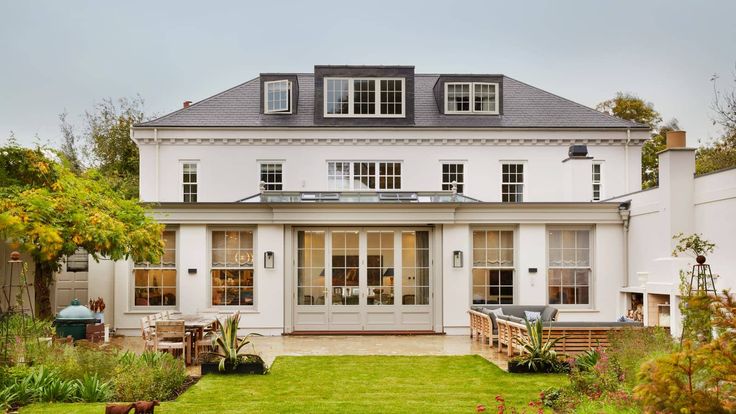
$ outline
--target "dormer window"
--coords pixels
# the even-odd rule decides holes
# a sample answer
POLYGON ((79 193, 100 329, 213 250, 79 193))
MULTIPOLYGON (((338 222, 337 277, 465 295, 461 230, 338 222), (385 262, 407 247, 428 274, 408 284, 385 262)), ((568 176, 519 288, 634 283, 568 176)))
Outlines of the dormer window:
POLYGON ((324 99, 325 117, 392 117, 401 118, 405 117, 405 83, 403 78, 324 78, 324 99))
POLYGON ((499 114, 498 101, 498 83, 469 82, 447 82, 445 85, 445 114, 499 114))
POLYGON ((292 84, 290 80, 264 81, 264 113, 269 114, 288 114, 292 113, 292 84))

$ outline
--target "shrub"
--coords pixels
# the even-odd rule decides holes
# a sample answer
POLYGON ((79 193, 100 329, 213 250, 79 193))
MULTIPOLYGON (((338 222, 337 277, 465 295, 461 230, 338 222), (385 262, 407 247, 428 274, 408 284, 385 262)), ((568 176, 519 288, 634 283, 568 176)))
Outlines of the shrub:
POLYGON ((115 399, 122 401, 151 400, 163 400, 171 398, 183 385, 187 377, 186 369, 183 361, 175 358, 169 354, 148 351, 139 356, 129 352, 123 353, 119 359, 120 363, 116 369, 115 378, 115 399))
POLYGON ((675 347, 675 343, 669 333, 661 327, 649 327, 645 328, 626 328, 619 330, 613 330, 608 334, 610 345, 606 351, 608 355, 616 364, 621 371, 621 378, 628 390, 632 390, 637 383, 637 374, 643 363, 654 358, 671 352, 675 347))
POLYGON ((528 337, 514 338, 517 343, 523 348, 523 352, 512 360, 513 361, 527 366, 530 371, 539 372, 564 372, 564 367, 554 349, 554 345, 563 338, 561 337, 553 339, 544 340, 543 335, 543 322, 539 319, 534 322, 525 321, 528 337))
POLYGON ((56 376, 48 381, 45 385, 38 390, 38 401, 43 402, 71 402, 77 400, 77 381, 72 381, 64 380, 56 376))
POLYGON ((110 382, 103 382, 95 375, 87 375, 81 380, 77 380, 78 397, 81 401, 88 402, 104 402, 109 400, 112 396, 113 392, 113 388, 110 382))
POLYGON ((43 355, 39 355, 37 363, 56 370, 61 378, 67 380, 83 380, 86 375, 94 375, 104 382, 113 379, 118 362, 118 349, 110 346, 103 347, 83 341, 78 341, 75 346, 64 344, 54 345, 43 355))
POLYGON ((710 317, 712 325, 716 330, 715 338, 706 343, 684 338, 682 349, 655 359, 642 367, 639 378, 641 383, 634 390, 635 394, 642 402, 647 412, 721 413, 736 412, 736 334, 736 300, 725 290, 722 295, 710 296, 710 317))

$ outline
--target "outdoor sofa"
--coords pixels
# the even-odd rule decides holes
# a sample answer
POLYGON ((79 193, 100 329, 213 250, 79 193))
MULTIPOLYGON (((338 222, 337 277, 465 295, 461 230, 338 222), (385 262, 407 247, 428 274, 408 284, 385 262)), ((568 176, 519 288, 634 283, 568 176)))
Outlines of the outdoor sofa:
POLYGON ((496 318, 498 316, 490 310, 501 308, 504 315, 511 316, 521 319, 525 318, 525 311, 535 312, 539 312, 543 322, 547 322, 556 320, 558 312, 556 308, 549 306, 519 305, 475 305, 468 311, 470 319, 470 332, 471 338, 479 339, 484 343, 488 340, 489 346, 493 347, 494 339, 498 339, 498 326, 496 318))
MULTIPOLYGON (((552 338, 562 338, 555 344, 554 348, 557 353, 568 355, 575 355, 590 349, 600 347, 606 348, 610 345, 608 335, 610 331, 631 327, 641 327, 642 323, 636 322, 572 322, 544 321, 543 326, 543 337, 545 341, 552 338)), ((498 327, 497 339, 498 343, 498 352, 503 352, 505 346, 509 358, 517 352, 521 352, 521 346, 515 338, 528 338, 527 328, 524 319, 513 316, 498 316, 496 320, 498 327)))

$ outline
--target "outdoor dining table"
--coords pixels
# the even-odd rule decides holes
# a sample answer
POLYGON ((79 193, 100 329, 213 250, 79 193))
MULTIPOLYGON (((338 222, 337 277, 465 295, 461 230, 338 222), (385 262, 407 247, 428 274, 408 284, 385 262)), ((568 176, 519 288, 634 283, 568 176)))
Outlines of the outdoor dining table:
POLYGON ((196 343, 204 337, 204 331, 208 328, 214 328, 218 320, 214 317, 203 315, 176 315, 175 319, 182 320, 184 321, 185 329, 187 332, 191 332, 190 348, 186 359, 188 365, 192 363, 192 355, 194 355, 196 350, 196 343))

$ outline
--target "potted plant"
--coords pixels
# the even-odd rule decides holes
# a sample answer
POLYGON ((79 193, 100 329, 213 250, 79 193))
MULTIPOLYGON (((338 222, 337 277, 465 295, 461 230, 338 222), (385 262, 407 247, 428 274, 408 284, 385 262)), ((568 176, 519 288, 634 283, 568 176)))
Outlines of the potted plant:
POLYGON ((509 360, 508 367, 508 372, 519 373, 551 373, 562 372, 565 368, 564 363, 559 358, 553 346, 564 337, 560 337, 552 339, 544 340, 543 335, 543 323, 540 319, 533 322, 525 321, 528 337, 515 338, 515 341, 522 347, 522 351, 520 355, 509 360))
POLYGON ((104 311, 106 307, 104 301, 100 296, 95 300, 89 298, 89 308, 94 314, 96 319, 97 319, 104 324, 104 311))
POLYGON ((213 352, 204 353, 201 365, 201 371, 202 375, 212 373, 266 374, 267 370, 264 362, 260 356, 254 353, 240 353, 247 345, 251 345, 250 337, 258 334, 249 334, 242 338, 237 337, 240 318, 239 311, 224 320, 219 326, 217 331, 212 340, 213 352))

